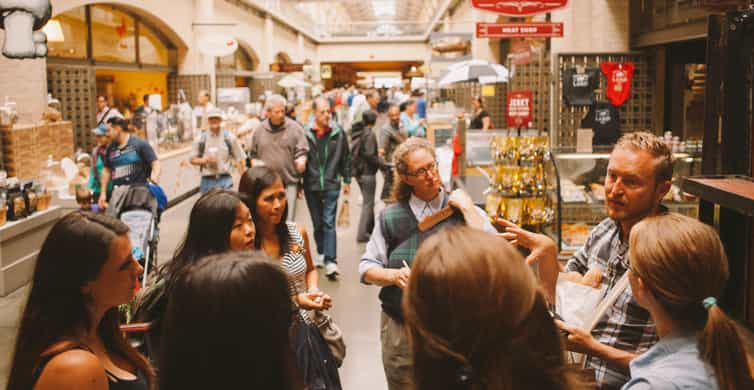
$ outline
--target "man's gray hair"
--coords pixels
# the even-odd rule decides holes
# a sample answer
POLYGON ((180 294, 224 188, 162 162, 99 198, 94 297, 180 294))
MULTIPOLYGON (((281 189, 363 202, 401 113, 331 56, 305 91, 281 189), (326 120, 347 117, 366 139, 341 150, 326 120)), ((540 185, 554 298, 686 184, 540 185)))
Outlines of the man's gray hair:
POLYGON ((280 107, 285 108, 287 105, 287 100, 282 96, 278 94, 274 94, 267 98, 265 105, 265 110, 270 110, 274 108, 275 107, 280 107))

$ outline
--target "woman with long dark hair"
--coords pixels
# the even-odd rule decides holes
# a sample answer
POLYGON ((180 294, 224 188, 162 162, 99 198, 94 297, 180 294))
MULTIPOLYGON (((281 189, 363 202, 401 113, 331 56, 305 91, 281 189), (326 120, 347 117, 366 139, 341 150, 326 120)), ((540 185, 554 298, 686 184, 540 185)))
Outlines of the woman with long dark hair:
POLYGON ((403 301, 403 308, 414 358, 414 382, 417 390, 485 389, 506 390, 569 390, 572 382, 566 372, 559 334, 548 312, 545 299, 538 287, 535 275, 526 265, 523 258, 512 245, 498 237, 467 227, 449 227, 430 237, 422 244, 412 265, 411 274, 403 301))
POLYGON ((88 212, 75 212, 67 215, 55 224, 45 240, 38 255, 31 291, 21 320, 7 390, 82 389, 86 390, 123 389, 144 390, 154 386, 155 373, 146 359, 128 344, 119 331, 119 315, 117 306, 129 302, 133 296, 139 275, 144 269, 132 258, 128 229, 124 223, 110 216, 88 212))
POLYGON ((221 254, 207 257, 181 271, 172 285, 166 316, 160 362, 160 390, 251 389, 268 389, 285 390, 304 389, 299 382, 290 343, 288 330, 292 320, 293 307, 288 292, 286 274, 261 251, 244 251, 221 254))
POLYGON ((270 167, 260 166, 247 170, 241 178, 239 189, 252 213, 257 230, 255 246, 272 258, 278 261, 289 276, 289 292, 292 300, 300 310, 293 325, 294 335, 294 347, 299 365, 303 370, 302 374, 306 383, 314 388, 340 389, 340 382, 334 360, 325 344, 323 349, 318 347, 325 343, 314 323, 314 311, 332 308, 332 298, 319 290, 317 271, 312 261, 308 235, 305 229, 292 222, 286 222, 288 209, 285 188, 281 176, 270 167), (316 333, 315 347, 304 341, 306 332, 316 333), (316 387, 315 384, 321 381, 326 387, 316 387), (324 359, 317 359, 320 353, 327 355, 324 359))
POLYGON ((200 197, 190 212, 188 227, 184 238, 177 248, 172 260, 161 267, 159 274, 159 281, 147 289, 137 301, 137 306, 134 316, 135 320, 141 322, 152 321, 152 330, 149 335, 153 347, 159 350, 162 321, 167 305, 167 299, 173 279, 184 269, 196 263, 200 258, 229 251, 254 250, 255 226, 248 208, 237 193, 221 189, 213 189, 200 197))
POLYGON ((630 363, 631 379, 622 389, 659 389, 680 388, 733 390, 754 388, 743 347, 734 323, 718 305, 717 300, 723 294, 729 274, 728 263, 722 243, 713 228, 694 219, 677 214, 670 213, 644 219, 632 228, 629 245, 630 269, 629 280, 634 297, 640 305, 648 310, 655 322, 659 342, 630 363))

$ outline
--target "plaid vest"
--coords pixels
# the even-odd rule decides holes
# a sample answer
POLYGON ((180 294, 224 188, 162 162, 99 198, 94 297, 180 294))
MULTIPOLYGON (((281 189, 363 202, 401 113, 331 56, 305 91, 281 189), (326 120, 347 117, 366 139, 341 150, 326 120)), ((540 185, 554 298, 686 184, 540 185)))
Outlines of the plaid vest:
MULTIPOLYGON (((379 217, 379 221, 386 245, 388 262, 386 268, 399 269, 404 267, 404 262, 411 266, 421 243, 429 237, 445 227, 456 225, 464 222, 462 214, 456 209, 451 217, 441 222, 424 232, 420 232, 418 228, 418 222, 407 201, 396 203, 385 208, 379 217)), ((402 290, 397 286, 384 286, 380 291, 379 295, 383 311, 396 321, 403 322, 402 299, 402 290)), ((448 197, 444 196, 442 207, 447 205, 448 197)))

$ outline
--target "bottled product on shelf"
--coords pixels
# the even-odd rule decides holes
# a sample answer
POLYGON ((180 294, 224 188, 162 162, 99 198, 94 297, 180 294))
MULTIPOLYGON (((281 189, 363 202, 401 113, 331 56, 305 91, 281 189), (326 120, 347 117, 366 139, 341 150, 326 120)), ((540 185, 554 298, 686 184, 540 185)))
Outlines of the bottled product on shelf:
POLYGON ((554 214, 552 201, 547 192, 550 187, 545 174, 545 165, 549 157, 549 137, 545 135, 528 136, 510 135, 493 137, 490 142, 491 153, 494 163, 494 174, 490 175, 491 179, 490 187, 487 191, 485 204, 488 215, 491 219, 504 218, 515 224, 531 226, 539 226, 552 222, 554 214))

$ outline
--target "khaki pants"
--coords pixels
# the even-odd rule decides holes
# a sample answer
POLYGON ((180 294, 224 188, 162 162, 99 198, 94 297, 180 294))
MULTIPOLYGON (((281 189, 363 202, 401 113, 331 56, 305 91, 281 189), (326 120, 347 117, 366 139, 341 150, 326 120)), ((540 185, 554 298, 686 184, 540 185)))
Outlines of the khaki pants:
POLYGON ((381 315, 381 336, 383 365, 387 380, 389 390, 414 390, 413 377, 413 363, 406 330, 402 324, 394 320, 383 312, 381 315))

